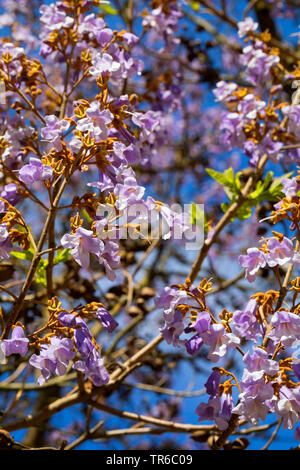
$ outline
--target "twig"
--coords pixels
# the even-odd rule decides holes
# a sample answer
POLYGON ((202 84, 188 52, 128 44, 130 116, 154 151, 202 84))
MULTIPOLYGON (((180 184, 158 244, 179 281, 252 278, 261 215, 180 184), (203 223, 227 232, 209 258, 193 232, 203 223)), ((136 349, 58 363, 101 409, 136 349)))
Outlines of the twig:
POLYGON ((278 424, 276 428, 272 434, 270 438, 267 442, 261 449, 262 450, 267 450, 272 443, 275 439, 276 438, 282 423, 283 419, 284 418, 280 418, 278 422, 278 424))

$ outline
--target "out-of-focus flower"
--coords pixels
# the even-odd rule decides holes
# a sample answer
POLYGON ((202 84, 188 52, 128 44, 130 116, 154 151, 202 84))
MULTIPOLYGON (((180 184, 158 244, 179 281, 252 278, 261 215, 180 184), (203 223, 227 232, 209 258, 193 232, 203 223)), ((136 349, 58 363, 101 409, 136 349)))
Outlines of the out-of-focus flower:
POLYGON ((69 121, 65 120, 60 120, 54 115, 45 116, 46 126, 41 129, 41 135, 46 141, 50 142, 57 152, 61 151, 62 147, 61 140, 61 135, 69 129, 70 125, 69 121))

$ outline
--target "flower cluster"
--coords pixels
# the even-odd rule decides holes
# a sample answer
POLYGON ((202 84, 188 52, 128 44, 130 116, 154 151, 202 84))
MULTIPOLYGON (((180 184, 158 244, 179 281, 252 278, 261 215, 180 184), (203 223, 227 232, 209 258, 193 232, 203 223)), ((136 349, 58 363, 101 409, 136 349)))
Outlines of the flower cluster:
POLYGON ((239 255, 239 262, 242 267, 246 268, 245 273, 245 277, 249 282, 253 282, 256 278, 257 273, 260 268, 264 268, 266 266, 273 268, 277 266, 281 266, 287 263, 298 264, 300 263, 300 255, 298 251, 294 249, 292 241, 286 237, 285 237, 280 234, 276 234, 276 236, 263 241, 261 249, 255 247, 247 249, 247 255, 239 255))
MULTIPOLYGON (((85 320, 76 314, 61 310, 57 312, 55 317, 57 324, 64 327, 64 335, 68 334, 68 336, 63 336, 55 331, 58 327, 51 326, 54 331, 50 337, 45 337, 45 343, 43 338, 39 340, 35 339, 40 350, 38 354, 33 354, 29 360, 29 364, 33 367, 40 370, 41 374, 38 379, 38 384, 41 385, 48 381, 51 376, 56 375, 60 376, 66 374, 72 360, 73 363, 72 367, 83 374, 84 379, 90 379, 95 386, 102 386, 109 382, 109 374, 104 364, 104 360, 100 354, 99 348, 89 329, 85 320)), ((5 340, 2 345, 2 350, 6 356, 13 354, 19 354, 23 356, 27 353, 29 340, 24 337, 24 333, 22 327, 18 326, 13 330, 12 340, 5 340)), ((91 308, 95 311, 95 316, 101 323, 108 333, 112 333, 118 325, 117 321, 113 318, 103 305, 101 304, 91 308)), ((86 305, 84 312, 89 308, 86 305)))

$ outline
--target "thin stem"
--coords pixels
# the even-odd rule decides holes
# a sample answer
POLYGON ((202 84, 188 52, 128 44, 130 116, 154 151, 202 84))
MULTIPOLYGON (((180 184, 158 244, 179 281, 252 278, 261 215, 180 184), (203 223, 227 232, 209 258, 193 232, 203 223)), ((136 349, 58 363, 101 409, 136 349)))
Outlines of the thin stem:
POLYGON ((269 447, 276 438, 282 424, 283 420, 283 418, 280 418, 278 422, 278 424, 276 428, 267 442, 261 449, 262 450, 268 450, 269 447))

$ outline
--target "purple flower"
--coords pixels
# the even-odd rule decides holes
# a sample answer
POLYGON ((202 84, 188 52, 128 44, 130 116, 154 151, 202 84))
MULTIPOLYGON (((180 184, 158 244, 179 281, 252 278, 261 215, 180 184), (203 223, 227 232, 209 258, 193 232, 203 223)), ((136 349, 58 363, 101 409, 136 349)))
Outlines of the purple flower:
POLYGON ((169 287, 164 287, 159 293, 154 300, 156 308, 164 308, 164 317, 166 321, 171 322, 173 318, 175 307, 185 299, 187 299, 187 295, 184 291, 169 287))
POLYGON ((20 180, 27 184, 31 184, 35 182, 44 180, 48 179, 52 177, 53 171, 51 167, 42 163, 39 159, 31 157, 29 164, 23 166, 19 171, 19 176, 20 180))
POLYGON ((13 183, 8 183, 10 184, 5 185, 1 193, 1 197, 7 200, 10 204, 14 205, 19 201, 20 197, 20 196, 18 193, 18 189, 17 185, 13 183))
POLYGON ((271 383, 266 383, 264 376, 265 370, 260 370, 251 372, 247 369, 244 369, 243 377, 240 383, 242 392, 244 397, 247 396, 247 397, 258 398, 263 401, 268 400, 272 398, 274 393, 274 390, 271 383))
POLYGON ((244 310, 239 310, 234 312, 233 317, 233 322, 234 328, 239 336, 248 340, 252 340, 256 342, 262 336, 264 332, 262 326, 258 322, 256 316, 258 305, 255 299, 250 299, 250 300, 244 310))
POLYGON ((272 375, 277 373, 279 369, 279 366, 277 362, 268 358, 268 353, 264 350, 258 347, 254 348, 252 355, 248 350, 243 358, 243 362, 246 364, 248 372, 263 371, 267 374, 272 375))
POLYGON ((70 123, 66 120, 60 120, 54 115, 45 116, 46 126, 41 129, 41 134, 43 138, 47 141, 51 142, 51 144, 55 149, 58 152, 62 150, 61 137, 70 127, 70 123))
POLYGON ((233 112, 231 113, 225 113, 221 122, 220 126, 220 130, 224 132, 221 137, 222 142, 226 147, 227 149, 231 150, 233 147, 238 146, 244 141, 243 127, 244 125, 243 118, 242 114, 233 112))
POLYGON ((20 58, 23 54, 24 56, 24 50, 22 47, 18 47, 14 44, 10 42, 5 42, 0 45, 0 55, 9 54, 14 59, 20 58))
POLYGON ((266 259, 269 266, 273 267, 277 265, 282 265, 288 263, 300 263, 300 258, 299 254, 294 252, 293 243, 287 238, 285 236, 281 242, 275 237, 269 239, 267 243, 267 249, 271 252, 266 255, 266 259))
POLYGON ((272 331, 267 335, 271 340, 278 343, 280 341, 286 347, 291 347, 295 345, 300 338, 300 317, 295 314, 285 310, 281 310, 274 313, 272 317, 271 323, 273 327, 272 331))
POLYGON ((110 42, 113 37, 113 31, 109 28, 104 28, 100 31, 96 31, 96 34, 95 34, 97 42, 102 46, 110 42))
POLYGON ((256 278, 256 275, 259 269, 266 266, 266 261, 265 254, 255 247, 247 249, 247 255, 240 255, 238 259, 239 264, 243 267, 246 268, 246 272, 245 277, 249 282, 253 282, 256 278))
POLYGON ((160 113, 157 113, 150 110, 145 113, 135 113, 132 118, 133 123, 135 124, 142 129, 142 134, 140 137, 144 140, 146 140, 148 136, 152 133, 153 133, 157 126, 159 126, 159 117, 160 113))
POLYGON ((184 322, 184 318, 182 314, 179 310, 176 310, 176 306, 181 303, 182 299, 186 299, 186 292, 178 290, 173 288, 165 287, 154 300, 155 304, 157 308, 163 308, 164 310, 163 314, 165 322, 164 326, 160 330, 162 335, 168 344, 172 344, 176 347, 179 347, 183 342, 179 337, 184 331, 185 327, 184 322))
POLYGON ((255 425, 259 420, 265 420, 266 417, 270 410, 269 406, 260 399, 260 398, 248 396, 240 393, 240 402, 232 409, 232 413, 240 415, 241 419, 245 419, 255 425))
POLYGON ((98 101, 94 101, 86 111, 86 115, 87 117, 80 120, 77 125, 77 129, 82 132, 89 132, 94 137, 102 140, 106 140, 108 135, 108 130, 107 125, 110 124, 113 119, 113 115, 108 109, 100 110, 100 104, 98 101))
POLYGON ((273 398, 274 390, 271 383, 266 383, 264 376, 264 370, 250 372, 246 369, 245 369, 240 383, 242 391, 239 396, 239 403, 232 410, 232 412, 241 416, 241 418, 249 421, 254 424, 260 420, 264 420, 267 414, 270 410, 271 404, 270 400, 273 398))
MULTIPOLYGON (((236 347, 240 342, 239 338, 231 333, 227 333, 223 325, 221 324, 213 324, 209 313, 205 311, 198 314, 196 322, 193 326, 193 329, 197 331, 198 334, 185 343, 188 352, 192 351, 194 354, 204 344, 210 347, 208 357, 212 362, 216 362, 227 353, 227 349, 230 347, 236 347)), ((188 332, 189 328, 185 330, 188 332)))
MULTIPOLYGON (((95 386, 100 386, 109 382, 109 375, 104 365, 104 361, 100 356, 92 336, 84 320, 79 317, 67 312, 61 312, 59 315, 59 320, 63 325, 74 329, 74 341, 76 348, 81 356, 81 360, 76 361, 73 366, 73 368, 83 373, 85 379, 90 378, 95 386)), ((111 320, 102 312, 100 313, 102 319, 99 320, 108 325, 108 328, 114 327, 113 322, 108 322, 111 320)), ((98 311, 103 309, 99 308, 96 314, 98 316, 98 311)))
POLYGON ((11 339, 2 341, 1 348, 5 356, 9 356, 13 354, 18 354, 21 356, 25 356, 28 350, 29 339, 25 337, 23 327, 19 326, 14 327, 12 332, 11 339))
POLYGON ((258 23, 254 22, 252 18, 250 17, 246 17, 243 21, 239 22, 238 23, 238 33, 239 37, 243 37, 247 35, 250 32, 255 31, 258 27, 258 23))
POLYGON ((168 12, 165 14, 162 4, 152 10, 147 14, 143 18, 143 25, 146 29, 151 28, 152 34, 156 33, 160 39, 164 39, 165 45, 161 50, 169 53, 173 52, 174 48, 178 44, 178 39, 174 37, 174 33, 177 28, 178 19, 182 16, 182 12, 179 10, 178 6, 174 3, 168 5, 168 12))
POLYGON ((192 356, 196 354, 200 349, 204 343, 203 340, 199 334, 197 334, 195 335, 184 343, 188 354, 192 355, 192 356))
POLYGON ((201 311, 197 316, 195 324, 194 323, 193 328, 200 334, 205 333, 210 329, 211 325, 211 317, 208 311, 201 311))
POLYGON ((158 213, 156 218, 154 210, 151 215, 151 223, 157 222, 156 223, 160 220, 159 214, 161 217, 161 226, 162 238, 165 240, 171 238, 175 240, 182 240, 185 232, 191 229, 191 224, 189 223, 190 217, 189 213, 178 213, 168 207, 164 205, 160 205, 157 207, 155 207, 155 211, 158 213))
POLYGON ((114 193, 117 197, 116 206, 118 210, 123 210, 129 206, 135 205, 141 205, 143 196, 145 192, 145 188, 138 185, 135 177, 128 176, 125 179, 123 184, 118 184, 115 186, 114 193))
POLYGON ((93 352, 95 348, 95 344, 92 341, 92 336, 84 321, 84 325, 81 325, 74 330, 74 340, 76 347, 82 358, 88 358, 93 352))
POLYGON ((232 99, 233 92, 237 90, 238 87, 236 83, 228 83, 222 80, 222 81, 217 82, 216 87, 213 91, 213 93, 216 97, 216 101, 225 102, 232 99))
POLYGON ((196 413, 198 416, 198 421, 214 421, 218 415, 221 407, 219 397, 214 397, 216 398, 210 398, 207 403, 201 402, 196 409, 196 413))
POLYGON ((264 46, 262 42, 256 41, 255 43, 244 48, 241 60, 242 64, 246 66, 248 74, 248 78, 253 85, 258 85, 267 82, 271 77, 271 70, 274 66, 278 64, 280 59, 277 55, 268 54, 262 49, 264 46))
POLYGON ((250 121, 257 118, 258 114, 264 110, 267 104, 263 101, 255 99, 257 98, 251 92, 244 97, 242 101, 240 101, 237 108, 239 112, 243 114, 243 118, 246 120, 250 120, 250 121))
POLYGON ((214 363, 226 355, 228 348, 234 348, 240 343, 240 339, 232 333, 226 333, 225 328, 222 324, 211 324, 210 328, 208 332, 202 334, 203 342, 207 345, 211 347, 208 353, 208 358, 214 363))
POLYGON ((274 163, 278 163, 279 160, 281 156, 280 153, 279 153, 283 145, 281 142, 278 142, 272 141, 272 139, 267 135, 262 141, 260 144, 261 152, 262 154, 266 153, 271 161, 274 163))
POLYGON ((63 325, 64 326, 71 328, 75 327, 79 319, 75 314, 70 313, 63 311, 58 315, 59 320, 63 325))
POLYGON ((113 241, 109 240, 104 240, 104 249, 98 257, 99 263, 104 265, 105 270, 107 278, 112 281, 117 277, 114 270, 120 267, 120 249, 118 244, 113 241))
POLYGON ((122 40, 126 42, 130 48, 134 46, 138 43, 139 39, 136 35, 130 32, 124 32, 122 35, 122 40))
POLYGON ((51 54, 53 50, 52 47, 47 44, 43 43, 42 43, 40 47, 39 54, 45 59, 51 54))
POLYGON ((82 36, 86 34, 91 38, 95 38, 99 44, 99 45, 103 46, 111 41, 113 37, 113 31, 110 29, 105 27, 105 23, 102 17, 96 18, 93 13, 82 18, 79 24, 78 33, 82 36))
POLYGON ((104 243, 97 238, 93 237, 93 232, 89 230, 79 227, 74 234, 65 234, 61 240, 62 247, 71 249, 71 253, 75 260, 81 267, 85 268, 89 267, 90 261, 90 253, 91 253, 98 257, 102 254, 104 247, 104 243))
POLYGON ((65 11, 63 9, 63 5, 61 2, 58 4, 42 5, 40 8, 41 17, 40 20, 43 24, 45 29, 51 31, 55 30, 59 30, 63 28, 71 28, 74 22, 74 19, 66 15, 65 11))
POLYGON ((219 386, 220 384, 220 373, 217 369, 211 373, 205 385, 205 387, 207 392, 210 397, 207 404, 202 402, 199 405, 196 410, 196 414, 198 415, 200 421, 209 421, 214 420, 220 430, 225 430, 228 425, 228 421, 230 420, 233 407, 233 402, 232 397, 230 393, 224 393, 220 394, 219 386))
POLYGON ((294 425, 299 422, 300 414, 300 392, 299 388, 287 388, 286 386, 282 386, 280 390, 279 397, 275 403, 275 411, 279 416, 283 418, 283 429, 293 429, 294 425))
POLYGON ((96 315, 98 319, 102 324, 103 327, 110 333, 112 333, 118 325, 118 323, 107 310, 103 307, 99 307, 96 312, 96 315))
POLYGON ((172 344, 173 346, 178 347, 183 344, 182 340, 180 340, 180 336, 184 331, 184 325, 183 321, 184 319, 182 314, 180 311, 176 310, 173 316, 173 317, 172 321, 166 321, 163 327, 161 329, 160 327, 160 332, 163 337, 168 344, 172 344))
POLYGON ((59 338, 54 336, 50 340, 50 344, 42 345, 39 355, 33 354, 29 361, 30 365, 41 370, 41 374, 38 380, 38 384, 41 385, 49 380, 50 376, 54 374, 59 375, 64 375, 66 372, 70 361, 74 358, 76 353, 73 350, 73 342, 68 338, 59 338))
POLYGON ((99 387, 108 383, 109 381, 109 375, 107 370, 104 365, 104 361, 101 357, 97 350, 94 348, 90 355, 86 359, 82 361, 76 361, 73 367, 77 370, 83 373, 85 379, 90 378, 95 386, 99 387))
POLYGON ((135 146, 132 142, 130 145, 126 146, 125 145, 120 143, 121 142, 115 142, 114 146, 114 150, 118 152, 118 155, 120 155, 120 151, 121 151, 126 160, 129 165, 136 165, 140 160, 140 152, 137 146, 135 146), (122 151, 121 148, 121 144, 122 146, 122 151))
POLYGON ((285 195, 287 198, 291 198, 297 195, 297 193, 300 189, 300 186, 296 178, 291 178, 293 179, 287 178, 283 178, 282 177, 281 182, 283 186, 283 191, 285 195))
POLYGON ((296 105, 292 105, 284 106, 282 109, 282 113, 289 118, 289 122, 288 127, 291 132, 299 132, 300 128, 300 105, 298 104, 294 104, 296 105))
POLYGON ((285 152, 283 152, 284 162, 286 164, 294 164, 299 165, 300 161, 300 149, 298 148, 294 148, 296 149, 290 149, 285 152))
POLYGON ((213 371, 208 378, 205 384, 205 386, 207 394, 211 396, 211 397, 215 397, 219 395, 220 375, 219 369, 218 371, 217 369, 213 371))
POLYGON ((261 156, 261 153, 258 145, 256 145, 253 141, 249 140, 247 140, 244 144, 244 150, 245 154, 249 159, 249 161, 250 165, 255 167, 259 160, 261 156))
POLYGON ((119 71, 121 64, 118 62, 114 60, 114 59, 110 54, 106 53, 97 53, 93 55, 92 62, 92 67, 89 69, 89 73, 94 76, 98 77, 100 75, 105 75, 114 74, 114 73, 119 71))
POLYGON ((221 431, 227 429, 229 421, 231 417, 233 408, 234 406, 232 396, 230 393, 222 393, 220 397, 220 410, 218 414, 215 418, 215 420, 216 424, 221 431))

